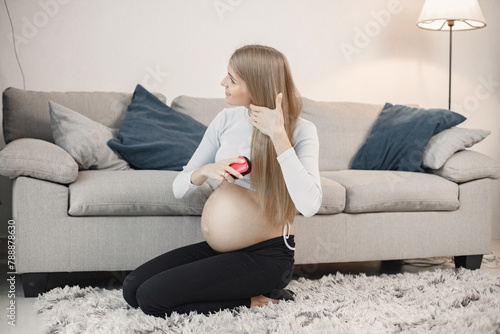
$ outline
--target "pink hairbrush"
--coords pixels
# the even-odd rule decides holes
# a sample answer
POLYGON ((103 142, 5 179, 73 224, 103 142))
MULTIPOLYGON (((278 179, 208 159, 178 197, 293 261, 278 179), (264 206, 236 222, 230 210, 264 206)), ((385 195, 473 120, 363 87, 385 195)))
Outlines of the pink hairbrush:
MULTIPOLYGON (((243 159, 246 161, 243 163, 236 163, 230 164, 230 168, 231 167, 241 174, 243 176, 244 176, 251 173, 251 163, 249 159, 243 156, 239 156, 239 158, 243 159)), ((230 174, 232 176, 235 178, 236 178, 234 175, 230 174)))

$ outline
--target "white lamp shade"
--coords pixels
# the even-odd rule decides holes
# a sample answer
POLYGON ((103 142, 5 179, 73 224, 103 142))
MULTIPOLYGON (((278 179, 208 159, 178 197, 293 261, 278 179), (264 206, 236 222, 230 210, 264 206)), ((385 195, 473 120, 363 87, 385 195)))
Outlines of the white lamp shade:
POLYGON ((480 29, 486 26, 484 17, 477 0, 426 0, 417 22, 417 26, 423 29, 434 30, 442 30, 449 31, 450 29, 448 21, 454 21, 453 31, 460 30, 480 29))

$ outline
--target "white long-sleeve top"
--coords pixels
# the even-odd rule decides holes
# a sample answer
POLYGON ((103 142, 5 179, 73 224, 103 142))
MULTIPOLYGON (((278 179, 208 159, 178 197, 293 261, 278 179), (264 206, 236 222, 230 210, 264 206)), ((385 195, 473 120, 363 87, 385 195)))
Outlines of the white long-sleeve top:
MULTIPOLYGON (((245 156, 251 160, 251 143, 253 126, 246 121, 249 117, 248 108, 242 107, 225 108, 216 116, 207 129, 200 144, 188 163, 177 176, 173 183, 174 196, 178 199, 188 196, 191 190, 198 187, 191 183, 191 175, 197 169, 207 164, 234 157, 245 156)), ((280 165, 289 194, 297 209, 303 216, 310 217, 317 213, 322 201, 322 192, 319 171, 319 141, 316 126, 311 122, 298 117, 294 133, 294 146, 276 157, 280 165)), ((243 179, 236 179, 235 184, 251 190, 251 174, 247 174, 243 179)))

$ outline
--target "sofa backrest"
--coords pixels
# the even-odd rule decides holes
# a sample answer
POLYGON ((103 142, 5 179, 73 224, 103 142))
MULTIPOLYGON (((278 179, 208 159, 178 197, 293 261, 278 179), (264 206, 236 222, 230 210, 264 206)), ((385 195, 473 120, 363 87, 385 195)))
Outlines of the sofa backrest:
MULTIPOLYGON (((303 109, 301 117, 311 121, 317 126, 320 143, 320 156, 319 167, 321 171, 341 170, 349 168, 356 153, 364 142, 384 105, 348 102, 318 102, 303 97, 303 109)), ((186 96, 179 96, 174 99, 171 105, 173 109, 186 113, 202 123, 206 125, 224 108, 229 107, 223 98, 198 98, 186 96)))
MULTIPOLYGON (((50 124, 49 99, 80 113, 91 119, 113 128, 119 128, 125 116, 125 112, 132 98, 132 93, 106 92, 49 92, 27 91, 10 87, 3 92, 3 131, 6 144, 16 139, 23 138, 32 138, 45 140, 54 143, 50 124)), ((154 93, 162 102, 166 102, 165 95, 154 93)))
POLYGON ((208 126, 218 113, 225 108, 232 107, 226 103, 224 98, 201 98, 182 95, 177 97, 172 100, 171 107, 176 110, 187 114, 203 124, 208 126))
MULTIPOLYGON (((132 93, 104 92, 46 92, 26 91, 14 88, 7 88, 3 94, 3 130, 6 143, 21 138, 34 138, 54 142, 51 129, 48 101, 51 100, 78 112, 109 127, 119 128, 124 118, 127 107, 131 100, 132 93)), ((348 102, 320 102, 303 98, 303 109, 301 117, 311 121, 317 126, 320 143, 320 156, 319 167, 321 171, 343 170, 349 168, 356 153, 364 142, 384 105, 348 102)), ((184 96, 178 96, 171 103, 172 108, 191 116, 205 125, 209 125, 212 119, 223 109, 230 106, 226 104, 224 98, 203 98, 184 96)), ((166 102, 165 95, 154 93, 161 101, 166 102)))
POLYGON ((314 123, 317 127, 320 144, 319 163, 319 167, 320 171, 328 171, 349 169, 352 163, 353 158, 366 139, 375 123, 384 105, 349 102, 317 102, 303 97, 303 109, 301 117, 314 123))

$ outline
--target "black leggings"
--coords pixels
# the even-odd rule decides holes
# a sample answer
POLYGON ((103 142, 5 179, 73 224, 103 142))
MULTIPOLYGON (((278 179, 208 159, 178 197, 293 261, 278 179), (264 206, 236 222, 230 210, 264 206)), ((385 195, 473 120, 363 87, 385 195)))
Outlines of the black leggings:
MULTIPOLYGON (((282 289, 291 281, 294 262, 294 251, 287 248, 282 237, 276 237, 236 251, 222 253, 214 250, 205 242, 198 243, 173 250, 157 257, 140 266, 126 277, 123 284, 123 295, 128 304, 135 308, 140 307, 143 312, 147 314, 160 317, 169 316, 172 312, 187 313, 191 311, 206 314, 224 309, 242 306, 250 307, 251 297, 265 294, 275 289, 282 289)), ((295 244, 292 234, 287 241, 292 248, 295 244)))

